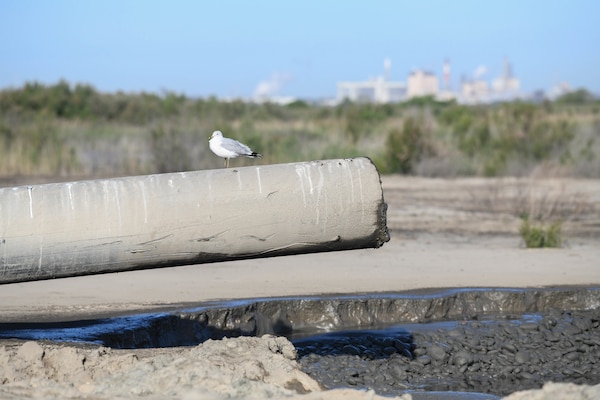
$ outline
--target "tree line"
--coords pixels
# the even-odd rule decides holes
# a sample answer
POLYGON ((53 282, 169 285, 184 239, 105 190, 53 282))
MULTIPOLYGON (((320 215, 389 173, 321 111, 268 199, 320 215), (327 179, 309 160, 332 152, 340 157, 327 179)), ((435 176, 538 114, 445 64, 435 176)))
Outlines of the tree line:
POLYGON ((265 155, 265 162, 274 163, 364 155, 372 158, 381 172, 439 176, 471 175, 480 176, 526 175, 537 169, 550 167, 575 176, 600 177, 600 101, 584 89, 568 93, 555 100, 536 103, 521 101, 469 106, 450 101, 441 103, 429 96, 395 104, 379 104, 343 102, 335 106, 323 106, 300 100, 284 105, 236 101, 221 101, 214 97, 190 98, 174 92, 152 93, 101 93, 91 85, 61 81, 50 86, 35 82, 0 91, 0 175, 58 175, 98 176, 165 172, 219 167, 220 162, 206 150, 208 136, 215 128, 244 141, 265 155))

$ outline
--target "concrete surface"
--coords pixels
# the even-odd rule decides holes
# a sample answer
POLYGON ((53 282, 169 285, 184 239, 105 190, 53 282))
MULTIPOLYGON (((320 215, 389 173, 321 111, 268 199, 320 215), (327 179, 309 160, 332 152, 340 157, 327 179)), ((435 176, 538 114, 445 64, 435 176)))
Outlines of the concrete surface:
POLYGON ((356 158, 141 176, 5 188, 0 188, 0 283, 5 283, 138 269, 298 253, 378 247, 389 239, 385 217, 385 207, 379 174, 373 163, 368 158, 356 158))

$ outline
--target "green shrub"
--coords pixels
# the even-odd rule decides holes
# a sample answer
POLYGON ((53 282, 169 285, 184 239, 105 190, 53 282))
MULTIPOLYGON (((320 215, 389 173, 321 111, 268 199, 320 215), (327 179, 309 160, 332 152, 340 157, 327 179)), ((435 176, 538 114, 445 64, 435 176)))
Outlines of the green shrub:
POLYGON ((384 172, 408 174, 412 172, 417 162, 430 150, 428 142, 425 124, 422 118, 407 117, 404 121, 401 129, 393 128, 388 134, 386 142, 386 151, 384 172))
POLYGON ((522 219, 520 230, 520 234, 524 241, 527 248, 556 248, 562 246, 562 222, 555 222, 546 228, 540 225, 535 226, 531 224, 528 217, 524 216, 522 219))

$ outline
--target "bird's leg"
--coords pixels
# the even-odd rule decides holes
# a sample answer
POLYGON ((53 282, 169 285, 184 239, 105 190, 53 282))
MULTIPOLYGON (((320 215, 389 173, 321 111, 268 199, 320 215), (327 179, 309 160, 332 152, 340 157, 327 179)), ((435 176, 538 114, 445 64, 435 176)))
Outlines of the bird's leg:
POLYGON ((226 158, 225 161, 225 168, 228 168, 229 164, 229 158, 226 158))

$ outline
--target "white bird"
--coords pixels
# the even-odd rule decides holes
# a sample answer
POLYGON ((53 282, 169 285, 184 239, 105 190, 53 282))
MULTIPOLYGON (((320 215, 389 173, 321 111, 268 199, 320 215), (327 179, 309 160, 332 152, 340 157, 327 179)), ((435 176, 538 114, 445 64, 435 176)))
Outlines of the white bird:
POLYGON ((262 155, 252 151, 248 146, 236 140, 224 137, 221 131, 218 130, 213 132, 209 140, 209 146, 212 152, 216 154, 216 155, 225 159, 225 167, 229 167, 229 159, 243 156, 251 158, 262 158, 262 155))

